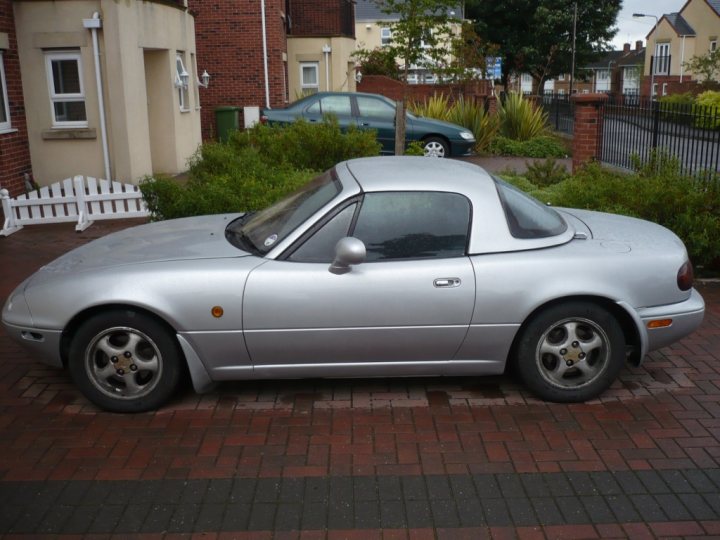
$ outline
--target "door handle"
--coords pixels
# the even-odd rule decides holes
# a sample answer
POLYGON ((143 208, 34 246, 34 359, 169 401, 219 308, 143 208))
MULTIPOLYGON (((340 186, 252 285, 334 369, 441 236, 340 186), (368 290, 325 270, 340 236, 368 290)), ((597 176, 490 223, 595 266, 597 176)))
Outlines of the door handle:
POLYGON ((454 277, 449 278, 441 278, 435 279, 433 283, 436 288, 447 288, 458 287, 461 283, 460 278, 454 277))

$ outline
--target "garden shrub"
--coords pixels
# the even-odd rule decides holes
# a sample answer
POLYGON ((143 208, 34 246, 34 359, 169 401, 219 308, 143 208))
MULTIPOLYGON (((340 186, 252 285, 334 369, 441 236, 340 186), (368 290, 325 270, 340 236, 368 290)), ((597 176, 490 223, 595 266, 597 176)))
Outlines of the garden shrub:
POLYGON ((298 169, 309 169, 318 171, 327 170, 339 162, 352 158, 379 155, 381 146, 377 141, 375 131, 358 129, 352 126, 344 134, 340 128, 336 117, 328 114, 322 123, 310 123, 302 119, 285 126, 272 126, 259 124, 246 131, 237 131, 232 134, 228 144, 239 149, 249 146, 259 149, 269 165, 284 163, 298 169))
POLYGON ((548 135, 540 135, 528 140, 522 141, 512 139, 498 134, 488 146, 488 150, 494 154, 509 156, 515 156, 537 158, 562 158, 567 156, 568 151, 563 143, 555 137, 548 135))
POLYGON ((720 91, 707 90, 696 97, 695 104, 693 111, 696 115, 696 127, 701 127, 707 129, 720 129, 720 91))
POLYGON ((532 183, 538 186, 543 187, 559 183, 568 178, 568 172, 566 168, 563 164, 559 164, 553 157, 542 161, 537 161, 533 163, 527 163, 527 167, 526 178, 532 183))
POLYGON ((424 149, 422 143, 419 141, 412 141, 405 150, 404 155, 409 156, 424 156, 424 149))
POLYGON ((547 122, 548 114, 529 100, 525 99, 522 94, 511 92, 501 104, 498 109, 498 114, 500 125, 500 134, 505 137, 519 141, 526 141, 544 134, 547 129, 547 122))
POLYGON ((311 124, 301 121, 285 127, 258 126, 246 132, 234 132, 227 143, 213 142, 203 144, 189 161, 189 180, 183 187, 169 177, 146 178, 140 186, 153 220, 170 219, 197 215, 251 211, 267 207, 304 184, 319 172, 330 168, 340 161, 357 157, 378 155, 380 147, 374 132, 352 129, 345 133, 341 132, 336 121, 329 120, 321 124, 311 124))

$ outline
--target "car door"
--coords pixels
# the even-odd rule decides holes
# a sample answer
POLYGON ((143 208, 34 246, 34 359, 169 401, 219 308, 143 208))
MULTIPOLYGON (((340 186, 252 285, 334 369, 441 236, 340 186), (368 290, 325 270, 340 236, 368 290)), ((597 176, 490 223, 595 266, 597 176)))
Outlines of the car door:
POLYGON ((355 97, 357 108, 357 125, 362 129, 370 130, 371 129, 377 131, 377 139, 381 144, 383 153, 395 154, 395 119, 396 111, 395 106, 380 98, 359 95, 355 97))
POLYGON ((350 124, 355 122, 352 113, 351 99, 349 94, 339 95, 331 95, 322 96, 303 111, 303 118, 312 123, 322 122, 326 114, 336 116, 341 129, 346 130, 350 124))
POLYGON ((245 339, 256 372, 263 376, 335 376, 442 373, 447 362, 452 359, 465 338, 474 306, 475 286, 473 268, 466 254, 470 215, 470 202, 462 195, 436 192, 385 192, 368 194, 339 208, 324 220, 312 235, 292 247, 282 260, 271 260, 255 269, 248 278, 243 303, 245 339), (367 250, 367 260, 342 276, 328 271, 337 240, 349 234, 363 240, 367 250))

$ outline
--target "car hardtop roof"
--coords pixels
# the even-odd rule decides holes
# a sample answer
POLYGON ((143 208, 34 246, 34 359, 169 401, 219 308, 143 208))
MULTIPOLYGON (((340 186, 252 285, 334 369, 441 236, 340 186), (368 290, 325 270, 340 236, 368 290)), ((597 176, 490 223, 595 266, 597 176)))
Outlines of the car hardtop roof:
POLYGON ((331 96, 350 95, 380 98, 390 102, 394 102, 393 100, 381 94, 362 92, 349 92, 327 91, 322 91, 316 93, 310 94, 293 103, 292 105, 301 101, 306 101, 312 98, 313 99, 320 97, 331 96))
POLYGON ((486 171, 477 165, 455 160, 413 156, 389 156, 381 157, 358 158, 345 162, 349 171, 364 191, 391 191, 400 190, 445 191, 467 193, 482 187, 494 187, 492 178, 486 171))

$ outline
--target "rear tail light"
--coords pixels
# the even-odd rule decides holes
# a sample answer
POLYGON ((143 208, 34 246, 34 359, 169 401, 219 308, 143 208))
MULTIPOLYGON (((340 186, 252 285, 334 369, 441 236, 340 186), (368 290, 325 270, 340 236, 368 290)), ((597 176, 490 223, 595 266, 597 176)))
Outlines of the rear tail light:
POLYGON ((678 272, 677 279, 677 284, 680 290, 685 291, 689 290, 693 285, 694 276, 693 267, 690 261, 686 261, 680 268, 678 272))
POLYGON ((263 124, 267 124, 268 120, 268 117, 264 115, 261 115, 260 118, 260 123, 263 124))

